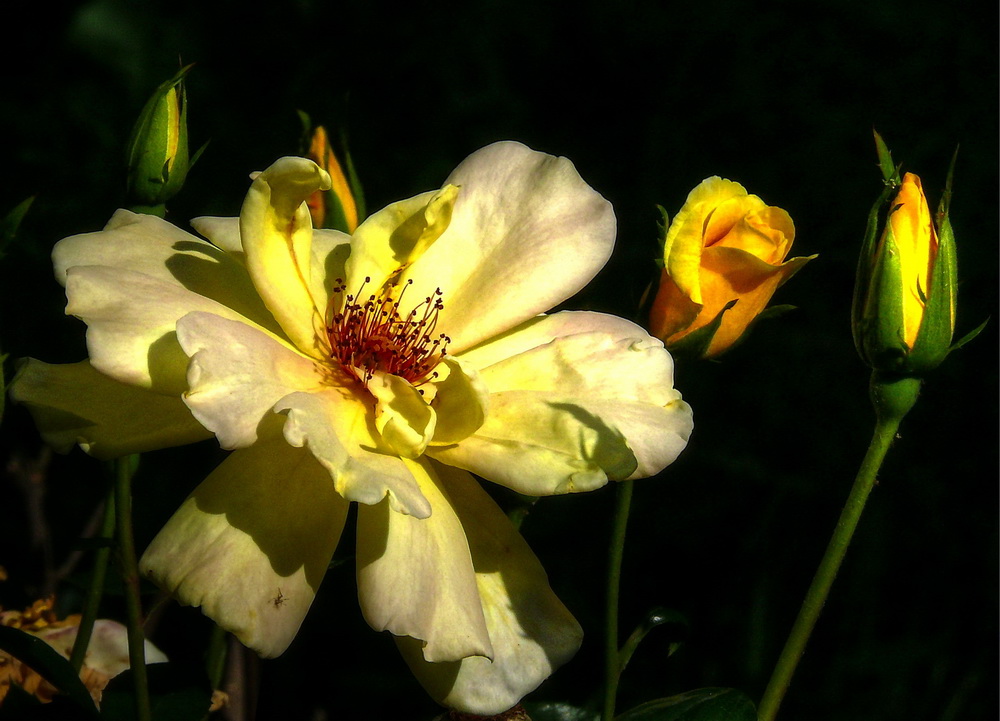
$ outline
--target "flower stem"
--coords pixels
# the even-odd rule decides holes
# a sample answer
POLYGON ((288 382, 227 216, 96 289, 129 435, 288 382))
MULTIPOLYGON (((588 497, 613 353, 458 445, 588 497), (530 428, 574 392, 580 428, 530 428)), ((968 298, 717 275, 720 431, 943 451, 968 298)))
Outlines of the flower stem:
POLYGON ((634 481, 626 480, 618 483, 608 568, 606 616, 605 677, 604 702, 602 721, 611 721, 614 716, 616 696, 621 670, 621 664, 618 637, 619 592, 624 545, 634 481))
POLYGON ((102 598, 106 574, 116 522, 115 505, 115 488, 113 485, 109 490, 105 503, 103 519, 99 537, 104 544, 96 550, 93 570, 87 596, 83 608, 77 636, 73 646, 70 661, 75 671, 79 672, 83 665, 102 598))
POLYGON ((878 472, 903 418, 916 401, 921 382, 915 378, 887 377, 876 373, 872 376, 871 395, 877 418, 874 434, 832 536, 805 597, 798 615, 772 674, 758 708, 758 721, 774 721, 781 703, 834 581, 861 516, 867 499, 875 483, 878 472))
POLYGON ((133 456, 126 456, 116 460, 115 500, 117 523, 117 546, 124 585, 127 614, 128 650, 135 692, 137 721, 151 721, 151 710, 144 653, 144 638, 137 562, 134 545, 131 512, 131 481, 133 456))
MULTIPOLYGON (((225 673, 227 660, 228 634, 224 629, 217 625, 213 625, 206 655, 206 671, 214 697, 215 691, 222 689, 223 677, 225 673)), ((208 721, 212 713, 207 711, 202 721, 208 721)))

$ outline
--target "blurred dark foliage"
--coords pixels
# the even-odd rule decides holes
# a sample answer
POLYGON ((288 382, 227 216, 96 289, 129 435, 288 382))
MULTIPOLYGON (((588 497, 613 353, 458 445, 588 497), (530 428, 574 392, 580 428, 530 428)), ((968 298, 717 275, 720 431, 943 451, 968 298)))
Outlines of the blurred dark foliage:
MULTIPOLYGON (((691 622, 686 642, 668 659, 671 633, 652 632, 623 676, 619 708, 701 686, 731 686, 758 699, 870 438, 867 373, 854 353, 848 322, 854 266, 869 207, 881 188, 870 131, 877 127, 906 169, 919 173, 935 204, 955 145, 960 145, 952 209, 961 278, 958 334, 995 315, 980 339, 951 357, 931 379, 892 450, 839 579, 782 710, 786 719, 995 719, 997 692, 997 41, 995 8, 969 2, 827 0, 771 3, 533 2, 412 3, 390 11, 386 3, 302 1, 287 3, 98 0, 23 6, 26 19, 5 25, 0 68, 0 213, 33 194, 38 197, 0 269, 0 349, 62 363, 84 357, 83 324, 62 314, 63 294, 52 278, 48 250, 62 236, 100 228, 124 198, 124 141, 148 94, 183 63, 195 62, 188 87, 191 148, 210 144, 169 211, 176 224, 202 214, 236 215, 251 172, 299 149, 298 108, 329 127, 346 129, 371 209, 437 186, 462 157, 491 141, 510 138, 572 159, 585 179, 614 203, 620 225, 617 252, 594 284, 568 304, 632 316, 654 269, 657 203, 676 213, 692 186, 711 174, 730 178, 793 215, 798 230, 794 254, 821 256, 778 292, 775 302, 796 304, 798 311, 757 327, 749 340, 718 363, 678 366, 676 384, 696 411, 692 446, 659 478, 639 483, 627 542, 622 607, 623 635, 656 604, 681 612, 691 622)), ((409 675, 389 639, 366 628, 356 604, 352 562, 331 569, 298 637, 284 657, 260 663, 258 719, 359 718, 430 718, 437 709, 409 675)), ((14 608, 40 592, 72 551, 107 483, 107 469, 75 450, 32 475, 25 467, 43 452, 26 412, 8 406, 0 440, 0 562, 11 576, 0 588, 0 604, 14 608), (50 535, 43 539, 25 509, 43 509, 50 535)), ((585 625, 585 648, 533 697, 584 703, 600 682, 604 572, 614 488, 585 495, 541 500, 522 530, 548 569, 554 588, 585 625)), ((136 480, 137 541, 140 549, 221 454, 210 444, 147 455, 136 480)), ((167 606, 153 638, 177 662, 200 665, 209 627, 198 611, 167 606)), ((67 611, 80 601, 74 580, 89 568, 87 557, 58 588, 67 611)), ((122 618, 120 603, 111 595, 102 612, 122 618)))

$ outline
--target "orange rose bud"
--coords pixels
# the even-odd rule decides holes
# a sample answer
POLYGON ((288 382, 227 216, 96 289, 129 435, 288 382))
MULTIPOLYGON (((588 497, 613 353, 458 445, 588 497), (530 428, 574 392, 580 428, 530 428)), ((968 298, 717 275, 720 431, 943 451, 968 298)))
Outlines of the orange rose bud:
POLYGON ((338 160, 330 147, 328 136, 323 126, 317 126, 313 132, 307 157, 329 173, 332 183, 331 189, 327 191, 317 191, 306 200, 315 228, 331 228, 352 234, 359 222, 358 207, 350 184, 338 160))
POLYGON ((766 204, 758 197, 750 194, 739 184, 716 176, 705 180, 692 191, 664 235, 664 267, 650 317, 650 330, 670 348, 706 358, 717 356, 733 346, 767 305, 777 288, 815 256, 786 259, 794 239, 794 225, 786 211, 766 204))

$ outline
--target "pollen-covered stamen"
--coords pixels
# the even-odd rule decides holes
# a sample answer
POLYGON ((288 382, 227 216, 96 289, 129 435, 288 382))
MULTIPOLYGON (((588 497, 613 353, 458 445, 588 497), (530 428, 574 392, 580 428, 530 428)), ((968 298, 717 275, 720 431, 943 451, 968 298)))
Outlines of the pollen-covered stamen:
MULTIPOLYGON (((399 312, 412 280, 408 280, 396 294, 397 285, 387 285, 376 294, 363 295, 365 288, 372 280, 367 276, 356 294, 345 294, 342 311, 328 315, 327 330, 331 348, 331 356, 339 362, 345 370, 367 384, 377 370, 398 376, 415 385, 425 382, 433 376, 433 369, 446 353, 449 339, 445 334, 435 334, 439 314, 444 306, 440 287, 404 315, 399 312)), ((337 278, 331 299, 331 312, 346 289, 344 282, 337 278)))

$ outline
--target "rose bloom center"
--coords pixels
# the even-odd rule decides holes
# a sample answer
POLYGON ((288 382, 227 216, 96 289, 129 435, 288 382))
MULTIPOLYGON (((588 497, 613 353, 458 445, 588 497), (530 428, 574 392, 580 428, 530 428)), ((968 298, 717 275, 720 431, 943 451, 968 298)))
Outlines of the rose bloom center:
POLYGON ((446 354, 449 338, 443 333, 435 334, 439 313, 444 307, 440 287, 433 295, 424 298, 406 310, 406 292, 413 280, 408 280, 401 285, 387 283, 378 292, 365 295, 365 288, 372 280, 367 276, 356 293, 343 295, 347 289, 342 279, 336 279, 326 328, 331 348, 331 357, 340 363, 344 370, 366 385, 377 371, 396 375, 416 386, 434 376, 433 369, 446 354), (340 305, 343 296, 342 311, 334 313, 332 309, 340 305))

